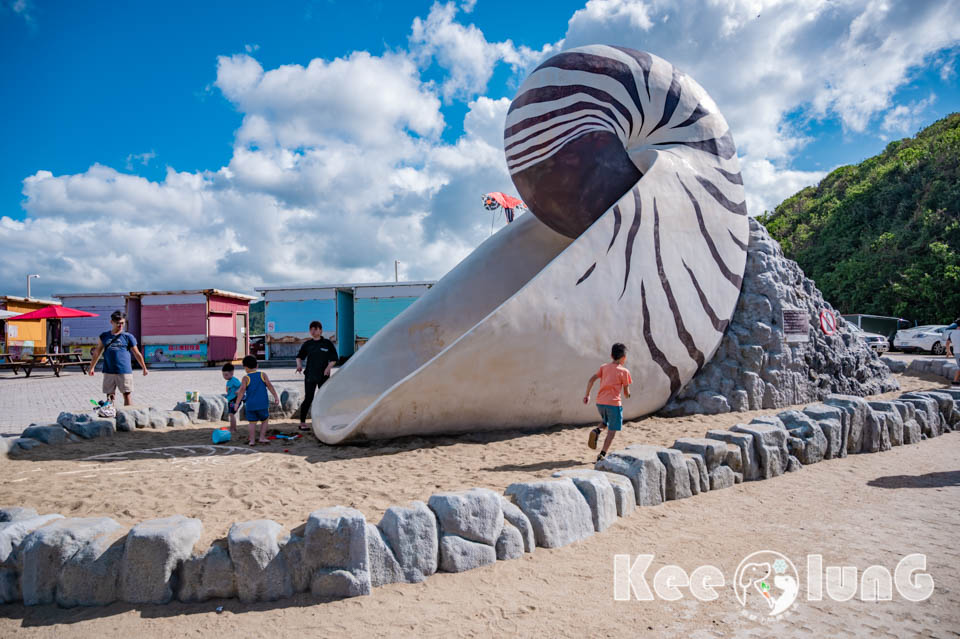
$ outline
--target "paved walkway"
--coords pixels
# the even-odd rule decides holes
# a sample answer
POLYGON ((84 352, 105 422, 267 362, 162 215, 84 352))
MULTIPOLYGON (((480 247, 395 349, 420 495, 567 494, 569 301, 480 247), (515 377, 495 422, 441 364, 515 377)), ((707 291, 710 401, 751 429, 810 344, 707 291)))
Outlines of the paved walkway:
MULTIPOLYGON (((22 374, 15 376, 9 371, 0 372, 0 435, 19 434, 29 423, 55 421, 61 411, 81 412, 92 409, 89 399, 103 399, 101 390, 102 378, 100 372, 91 378, 75 370, 63 371, 58 379, 50 370, 37 369, 28 379, 22 374)), ((146 378, 139 371, 135 371, 133 400, 137 405, 171 409, 184 398, 186 391, 198 391, 202 393, 224 393, 224 381, 218 367, 197 369, 153 369, 146 378)), ((269 368, 264 370, 276 386, 302 386, 302 377, 296 374, 294 368, 269 368)))

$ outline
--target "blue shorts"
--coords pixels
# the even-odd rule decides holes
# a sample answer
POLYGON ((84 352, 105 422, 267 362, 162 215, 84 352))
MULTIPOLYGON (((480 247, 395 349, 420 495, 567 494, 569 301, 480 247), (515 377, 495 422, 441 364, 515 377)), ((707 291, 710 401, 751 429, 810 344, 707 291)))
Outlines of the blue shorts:
POLYGON ((269 411, 267 408, 261 409, 251 409, 247 408, 245 411, 245 419, 249 422, 259 422, 267 420, 269 417, 269 411))
POLYGON ((600 414, 602 422, 610 431, 620 431, 622 428, 622 406, 618 406, 601 404, 596 404, 597 408, 600 414))
POLYGON ((228 414, 236 414, 239 409, 236 399, 232 400, 228 399, 228 414))

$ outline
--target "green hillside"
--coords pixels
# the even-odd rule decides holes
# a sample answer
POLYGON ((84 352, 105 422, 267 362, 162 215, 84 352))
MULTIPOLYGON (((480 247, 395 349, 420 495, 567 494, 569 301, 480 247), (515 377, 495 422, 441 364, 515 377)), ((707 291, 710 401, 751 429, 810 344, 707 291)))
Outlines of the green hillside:
POLYGON ((863 313, 898 316, 925 323, 947 323, 960 315, 960 113, 954 113, 924 129, 915 137, 889 143, 884 152, 857 165, 837 168, 817 186, 805 188, 779 205, 774 212, 757 217, 782 246, 787 256, 797 261, 808 277, 812 278, 828 300, 843 313, 863 313))

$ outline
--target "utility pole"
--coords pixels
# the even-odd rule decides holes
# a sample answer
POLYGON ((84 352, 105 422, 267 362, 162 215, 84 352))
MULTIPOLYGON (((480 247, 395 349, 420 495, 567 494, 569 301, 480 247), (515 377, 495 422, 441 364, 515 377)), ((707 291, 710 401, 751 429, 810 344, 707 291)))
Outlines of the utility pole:
POLYGON ((38 278, 41 276, 38 274, 27 274, 27 299, 31 299, 31 278, 38 278))
POLYGON ((395 282, 399 282, 398 274, 399 260, 395 260, 394 262, 395 268, 395 282))

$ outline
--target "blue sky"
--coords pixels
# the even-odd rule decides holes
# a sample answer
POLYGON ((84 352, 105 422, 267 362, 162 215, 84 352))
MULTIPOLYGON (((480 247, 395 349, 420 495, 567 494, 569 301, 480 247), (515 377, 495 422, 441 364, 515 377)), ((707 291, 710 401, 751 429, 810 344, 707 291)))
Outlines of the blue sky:
POLYGON ((684 68, 710 92, 728 119, 739 147, 751 213, 760 213, 840 164, 857 162, 959 108, 960 3, 956 0, 873 3, 866 0, 791 2, 736 0, 721 5, 693 0, 598 0, 550 3, 309 1, 267 4, 250 2, 86 3, 4 0, 0 8, 0 124, 5 153, 0 154, 0 243, 17 248, 0 254, 0 292, 17 292, 26 270, 43 273, 37 291, 132 289, 210 285, 246 290, 260 284, 384 279, 392 274, 393 259, 402 259, 410 279, 439 277, 488 235, 490 219, 474 205, 484 190, 510 190, 499 133, 509 99, 529 68, 562 49, 598 41, 647 49, 684 68), (369 87, 393 87, 380 95, 369 87))

